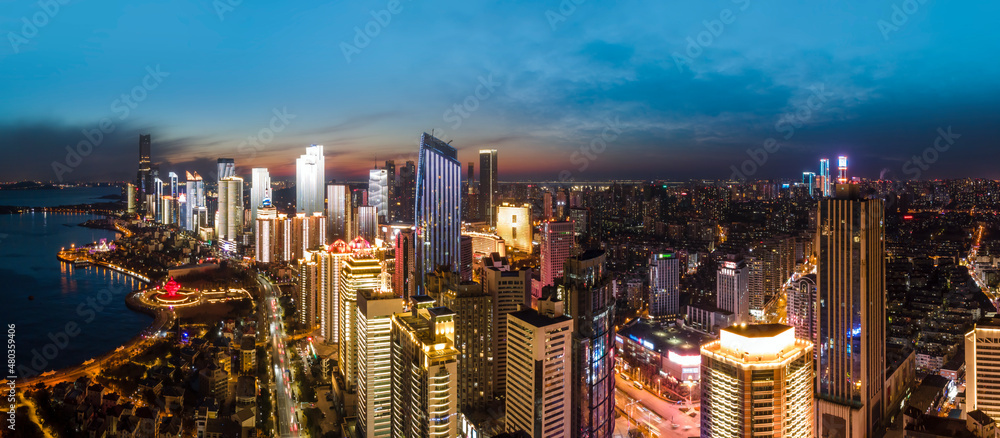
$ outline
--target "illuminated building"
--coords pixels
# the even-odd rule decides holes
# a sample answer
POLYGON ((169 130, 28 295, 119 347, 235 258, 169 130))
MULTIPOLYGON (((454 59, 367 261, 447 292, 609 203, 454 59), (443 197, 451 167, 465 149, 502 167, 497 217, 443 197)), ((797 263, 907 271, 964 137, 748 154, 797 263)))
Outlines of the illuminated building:
POLYGON ((653 252, 650 257, 648 270, 650 291, 649 298, 649 315, 654 321, 663 322, 676 318, 680 315, 679 302, 680 261, 676 254, 671 248, 663 252, 653 252))
POLYGON ((217 181, 220 181, 226 178, 236 176, 235 169, 235 163, 234 159, 230 158, 217 158, 217 181))
POLYGON ((396 207, 396 220, 408 223, 414 223, 415 219, 414 213, 415 209, 416 185, 416 168, 413 161, 408 161, 400 168, 399 175, 399 182, 395 191, 393 202, 396 207))
POLYGON ((838 156, 838 184, 847 184, 848 180, 847 176, 848 160, 847 156, 838 156))
POLYGON ((451 438, 457 436, 458 428, 457 414, 458 410, 457 396, 458 360, 459 351, 454 346, 455 326, 455 313, 445 307, 435 307, 435 300, 423 295, 411 296, 411 311, 393 315, 392 320, 392 436, 429 437, 451 438))
POLYGON ((498 235, 467 231, 462 233, 462 236, 467 236, 471 238, 472 242, 472 250, 474 255, 485 256, 489 255, 493 253, 498 253, 502 256, 506 256, 506 249, 505 240, 498 235))
POLYGON ((816 174, 813 172, 803 172, 802 183, 807 187, 810 198, 814 196, 814 193, 816 174))
POLYGON ((996 376, 1000 375, 1000 319, 994 318, 985 318, 975 325, 972 330, 965 334, 966 402, 968 411, 979 410, 984 412, 996 421, 1000 416, 1000 380, 996 376))
POLYGON ((373 206, 376 210, 377 218, 377 223, 389 224, 389 199, 388 174, 386 169, 376 169, 369 170, 368 199, 368 205, 373 206))
POLYGON ((416 204, 415 208, 417 245, 416 246, 419 280, 423 285, 424 273, 433 272, 438 266, 449 266, 453 271, 460 268, 461 199, 461 165, 457 158, 457 150, 450 145, 424 132, 421 138, 419 152, 419 163, 417 171, 416 204))
POLYGON ((203 178, 197 172, 191 173, 186 171, 186 185, 187 207, 186 213, 187 217, 187 230, 194 231, 202 227, 208 226, 208 212, 203 178))
POLYGON ((276 208, 272 206, 269 198, 264 198, 261 202, 261 206, 257 208, 254 233, 255 241, 255 261, 262 263, 270 263, 282 261, 283 256, 279 236, 280 230, 276 208))
POLYGON ((546 190, 543 195, 543 214, 542 220, 547 221, 552 219, 553 211, 553 199, 551 191, 546 190))
POLYGON ((458 403, 461 409, 481 410, 486 408, 489 401, 493 399, 493 354, 492 329, 493 313, 489 295, 484 294, 482 284, 470 281, 463 281, 457 273, 438 271, 430 275, 427 284, 428 294, 443 306, 454 312, 456 321, 454 344, 459 353, 458 360, 458 377, 455 383, 458 388, 458 403))
POLYGON ((554 302, 550 313, 542 314, 532 308, 510 313, 506 336, 509 341, 509 384, 505 389, 506 427, 508 431, 526 431, 530 437, 552 438, 572 436, 570 414, 575 403, 571 403, 571 342, 573 327, 573 319, 563 314, 563 302, 554 302))
MULTIPOLYGON (((818 330, 816 312, 816 303, 817 291, 815 274, 809 274, 796 278, 786 290, 786 314, 788 325, 795 327, 795 337, 799 339, 805 339, 818 344, 818 330)), ((815 349, 813 353, 819 353, 815 349)))
POLYGON ((497 150, 493 149, 480 150, 479 215, 480 219, 491 226, 497 225, 495 206, 499 199, 499 188, 497 174, 497 150))
POLYGON ((569 218, 574 224, 574 232, 578 240, 588 235, 589 235, 590 209, 586 208, 571 207, 569 210, 569 218))
POLYGON ((704 345, 701 349, 702 378, 701 415, 701 438, 736 437, 814 438, 813 359, 813 345, 810 341, 794 339, 794 328, 779 324, 758 325, 738 325, 723 329, 719 340, 704 345))
POLYGON ((692 386, 701 380, 701 368, 700 346, 713 338, 709 335, 674 325, 656 324, 647 319, 637 318, 622 326, 616 334, 617 356, 623 366, 623 370, 634 380, 652 388, 665 386, 668 382, 663 378, 667 376, 679 382, 685 382, 692 386))
POLYGON ((473 266, 474 254, 472 237, 463 235, 460 238, 461 258, 460 273, 463 280, 468 281, 472 281, 473 277, 473 266))
POLYGON ((286 235, 288 240, 288 245, 290 249, 289 260, 302 259, 308 250, 317 248, 325 245, 325 240, 326 218, 320 211, 311 215, 307 215, 303 213, 296 214, 290 221, 290 232, 286 235))
POLYGON ((168 195, 163 195, 160 200, 161 204, 161 208, 159 209, 160 219, 160 223, 165 225, 169 225, 173 224, 174 202, 174 198, 168 195))
POLYGON ((733 324, 740 324, 749 322, 749 269, 744 261, 731 256, 731 258, 723 262, 717 273, 716 307, 732 313, 734 318, 733 324))
POLYGON ((358 360, 358 404, 357 423, 359 436, 369 438, 390 436, 392 424, 392 315, 403 311, 403 302, 388 286, 387 275, 378 289, 363 289, 357 294, 358 360))
POLYGON ((882 429, 884 406, 886 325, 884 204, 882 200, 862 199, 857 184, 836 185, 834 197, 820 201, 817 216, 817 268, 819 347, 816 384, 818 412, 819 436, 847 431, 846 437, 874 436, 882 429))
POLYGON ((832 192, 832 183, 830 177, 829 159, 824 158, 820 160, 820 171, 819 175, 822 191, 823 197, 827 197, 831 196, 832 192))
POLYGON ((414 232, 411 226, 400 230, 395 240, 395 261, 393 277, 393 289, 402 296, 407 297, 415 293, 415 289, 412 284, 415 270, 414 245, 414 232))
POLYGON ((398 219, 395 215, 395 199, 397 195, 397 191, 396 187, 397 183, 396 178, 396 168, 394 160, 386 160, 384 168, 387 174, 387 190, 386 194, 387 218, 388 218, 387 223, 398 220, 398 219))
POLYGON ((513 270, 508 265, 504 267, 488 266, 484 268, 482 282, 485 293, 490 296, 490 301, 494 317, 492 323, 492 338, 494 361, 494 392, 500 396, 506 392, 507 370, 507 360, 509 343, 507 337, 508 314, 531 307, 531 269, 513 270))
POLYGON ((504 203, 496 208, 495 216, 496 230, 498 235, 505 240, 506 243, 516 250, 530 254, 533 250, 532 245, 531 207, 529 203, 518 206, 508 203, 504 203))
POLYGON ((359 206, 357 209, 357 236, 358 236, 369 242, 375 242, 378 228, 378 219, 377 208, 373 206, 359 206))
POLYGON ((540 257, 541 279, 542 286, 549 286, 554 284, 556 280, 563 277, 564 262, 571 254, 575 242, 573 221, 545 221, 541 229, 541 253, 540 257))
POLYGON ((332 240, 337 239, 350 240, 354 237, 352 234, 353 225, 352 221, 353 211, 349 194, 348 186, 341 184, 332 184, 327 186, 327 196, 326 194, 328 226, 327 238, 332 240))
POLYGON ((306 148, 306 152, 296 160, 296 212, 310 215, 316 212, 322 212, 324 205, 325 169, 325 162, 324 149, 322 145, 311 145, 306 148))
POLYGON ((216 240, 239 241, 243 230, 243 178, 232 176, 219 181, 218 196, 218 209, 216 223, 216 240))
POLYGON ((127 214, 136 214, 136 186, 131 183, 127 183, 126 187, 127 205, 127 214))
POLYGON ((251 217, 251 223, 255 222, 257 218, 257 209, 261 207, 262 203, 265 198, 270 198, 270 180, 269 173, 267 168, 253 168, 251 172, 251 187, 250 196, 252 216, 251 217))
POLYGON ((319 264, 308 253, 304 255, 309 258, 299 260, 298 267, 299 274, 298 281, 298 296, 295 301, 296 307, 296 314, 298 323, 308 331, 312 330, 317 320, 317 298, 323 285, 323 279, 319 264))
POLYGON ((151 177, 151 138, 149 134, 140 134, 139 143, 139 162, 136 180, 137 195, 140 203, 137 207, 145 211, 145 204, 146 196, 151 193, 151 188, 152 182, 151 177))
MULTIPOLYGON (((566 313, 574 319, 573 343, 572 400, 574 404, 571 415, 572 437, 608 438, 612 436, 615 418, 614 403, 614 335, 613 324, 615 309, 615 300, 612 293, 611 281, 605 267, 606 254, 599 250, 589 250, 580 255, 566 260, 563 281, 560 286, 566 305, 566 313)), ((572 222, 566 222, 570 227, 568 231, 572 235, 572 222)))
POLYGON ((358 359, 357 300, 358 291, 366 289, 376 289, 379 285, 379 276, 383 270, 379 260, 375 258, 369 244, 359 237, 350 243, 353 254, 345 259, 341 267, 339 307, 339 333, 340 337, 339 360, 339 367, 346 386, 349 390, 354 391, 357 386, 358 359))
POLYGON ((163 222, 162 214, 163 182, 161 179, 156 176, 155 167, 152 178, 153 182, 151 188, 152 199, 147 196, 147 199, 151 201, 151 205, 147 205, 148 212, 148 216, 152 218, 159 223, 163 222))

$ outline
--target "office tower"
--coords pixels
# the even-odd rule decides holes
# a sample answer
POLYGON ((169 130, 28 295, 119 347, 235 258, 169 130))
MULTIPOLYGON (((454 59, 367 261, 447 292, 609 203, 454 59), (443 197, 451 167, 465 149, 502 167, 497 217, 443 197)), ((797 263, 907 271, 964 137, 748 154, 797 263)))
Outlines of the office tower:
POLYGON ((127 183, 125 191, 126 191, 127 207, 127 213, 131 215, 136 213, 136 193, 137 189, 135 185, 131 183, 127 183))
POLYGON ((392 316, 392 392, 393 396, 392 415, 392 436, 429 437, 451 438, 458 436, 457 419, 458 408, 457 401, 458 358, 459 352, 454 346, 455 326, 455 313, 445 307, 435 307, 435 301, 424 295, 411 296, 411 312, 397 313, 392 316))
POLYGON ((456 321, 454 339, 455 348, 459 351, 458 360, 458 378, 454 383, 458 388, 458 405, 461 410, 484 410, 493 396, 493 356, 492 328, 493 314, 489 295, 484 294, 482 284, 469 281, 464 281, 456 273, 439 271, 430 275, 438 277, 439 296, 438 303, 454 312, 456 321))
POLYGON ((496 259, 500 259, 500 266, 491 263, 483 269, 484 274, 483 285, 485 293, 491 297, 493 319, 492 336, 494 360, 494 393, 498 396, 503 396, 506 392, 508 351, 509 343, 507 336, 507 329, 509 322, 508 314, 531 307, 531 282, 532 274, 531 269, 511 270, 505 258, 500 258, 498 254, 496 259))
POLYGON ((396 169, 394 160, 386 160, 384 168, 387 174, 387 195, 386 193, 387 205, 388 223, 399 220, 395 215, 396 211, 395 204, 397 193, 396 184, 397 186, 396 169))
POLYGON ((474 162, 468 162, 467 165, 466 192, 470 194, 474 193, 475 189, 475 181, 474 162))
POLYGON ((270 198, 270 180, 268 168, 253 168, 251 172, 251 186, 250 199, 251 203, 250 207, 252 212, 251 221, 253 224, 257 218, 257 212, 265 198, 270 198))
POLYGON ((360 438, 390 437, 392 422, 392 342, 391 338, 392 326, 392 315, 403 311, 403 302, 388 286, 386 279, 377 289, 364 289, 358 292, 357 298, 358 356, 358 402, 357 425, 360 438))
POLYGON ((814 196, 815 180, 816 174, 812 172, 803 172, 802 181, 803 185, 807 186, 809 196, 812 197, 814 196))
POLYGON ((397 220, 406 223, 414 223, 415 219, 416 179, 416 167, 413 161, 407 161, 404 166, 400 168, 399 175, 399 183, 396 197, 397 211, 397 220))
POLYGON ((750 319, 749 310, 749 269, 744 260, 731 256, 725 262, 724 260, 717 273, 716 307, 733 313, 735 324, 741 324, 748 323, 750 319))
POLYGON ((495 219, 497 234, 503 238, 507 244, 515 249, 529 254, 533 251, 532 240, 531 205, 526 203, 521 205, 516 205, 508 203, 504 203, 496 208, 495 219))
POLYGON ((412 284, 415 270, 415 259, 414 232, 412 228, 405 228, 400 231, 395 240, 395 267, 393 275, 393 289, 398 294, 402 296, 407 297, 415 293, 415 289, 412 284))
POLYGON ((272 206, 269 197, 261 201, 261 205, 257 210, 254 230, 255 242, 255 261, 262 263, 271 263, 281 261, 281 247, 278 239, 279 235, 279 227, 278 216, 276 208, 272 206))
MULTIPOLYGON (((612 292, 611 280, 605 268, 606 254, 600 250, 589 250, 580 255, 566 260, 562 285, 564 292, 567 313, 574 321, 573 341, 572 392, 573 411, 571 415, 572 436, 610 438, 614 427, 615 415, 614 407, 615 401, 614 356, 615 334, 614 329, 615 299, 612 292)), ((508 378, 508 390, 513 381, 508 378)))
POLYGON ((317 298, 323 285, 323 277, 322 277, 319 264, 307 253, 304 259, 299 260, 298 267, 298 298, 295 300, 297 321, 301 328, 307 331, 312 331, 317 320, 317 298))
POLYGON ((662 323, 677 318, 680 314, 679 299, 680 261, 676 254, 671 248, 662 252, 653 252, 649 259, 649 283, 650 287, 649 300, 649 315, 654 321, 662 323))
POLYGON ((564 190, 557 190, 556 199, 556 209, 555 218, 558 220, 564 220, 567 214, 568 200, 568 196, 564 190))
MULTIPOLYGON (((786 290, 786 318, 789 325, 795 328, 795 338, 812 341, 816 346, 818 341, 818 331, 816 309, 817 288, 816 286, 816 274, 809 274, 800 277, 792 282, 786 290)), ((819 353, 815 349, 813 353, 819 353)))
POLYGON ((340 337, 339 360, 340 371, 347 388, 352 391, 357 387, 358 357, 357 305, 357 298, 359 290, 376 289, 379 285, 379 276, 382 272, 382 267, 378 259, 374 257, 370 247, 363 246, 364 242, 354 241, 354 245, 361 245, 365 248, 344 259, 341 270, 339 312, 339 333, 340 337))
POLYGON ((554 284, 557 279, 563 277, 564 262, 571 254, 575 242, 574 233, 574 224, 570 221, 547 221, 542 224, 541 235, 541 254, 540 258, 541 270, 541 280, 542 286, 549 286, 554 284))
POLYGON ((573 329, 573 319, 563 314, 562 303, 558 301, 551 314, 545 315, 528 308, 510 314, 506 336, 509 341, 510 357, 509 377, 510 385, 506 387, 505 397, 506 411, 506 427, 508 431, 526 431, 530 437, 549 438, 571 437, 570 409, 575 404, 571 398, 571 340, 573 329))
POLYGON ((325 249, 325 253, 320 259, 321 271, 325 273, 326 285, 321 301, 324 313, 321 317, 321 330, 327 343, 335 343, 339 344, 340 340, 341 319, 342 313, 340 306, 343 275, 342 271, 346 260, 355 253, 344 240, 338 240, 325 249))
POLYGON ((328 228, 327 237, 330 241, 337 239, 350 240, 354 237, 351 232, 352 226, 352 216, 353 208, 351 207, 348 186, 341 184, 332 184, 327 186, 327 196, 326 194, 327 208, 328 228))
POLYGON ((552 219, 553 211, 553 199, 551 191, 546 190, 543 195, 543 214, 542 220, 547 221, 552 219))
POLYGON ((497 150, 493 149, 480 150, 480 168, 479 191, 479 215, 481 220, 493 227, 496 223, 496 213, 495 209, 496 205, 499 200, 499 189, 497 175, 497 150))
POLYGON ((361 206, 357 208, 357 235, 359 236, 368 242, 374 244, 378 228, 378 219, 377 208, 373 206, 361 206))
POLYGON ((835 187, 834 198, 819 201, 816 232, 818 260, 817 270, 819 342, 820 352, 817 364, 817 392, 819 436, 826 436, 837 431, 850 431, 846 436, 875 436, 883 423, 883 390, 885 383, 885 354, 886 332, 884 205, 882 200, 862 199, 857 185, 843 184, 835 187))
POLYGON ((150 189, 151 181, 150 177, 151 163, 151 140, 149 134, 140 134, 139 143, 139 162, 136 180, 136 186, 138 191, 137 195, 140 203, 139 208, 144 211, 146 195, 150 193, 150 189))
POLYGON ((465 222, 476 222, 480 220, 479 209, 479 198, 476 192, 474 166, 472 161, 467 164, 467 174, 463 191, 462 217, 465 222))
POLYGON ((188 223, 190 209, 187 200, 187 182, 180 182, 178 185, 178 194, 175 200, 175 205, 176 209, 174 213, 176 219, 180 230, 187 230, 189 226, 188 223))
POLYGON ((152 205, 146 206, 151 208, 149 211, 149 216, 153 218, 155 222, 162 223, 163 221, 162 215, 163 213, 162 208, 163 186, 164 184, 162 180, 157 176, 158 172, 154 165, 154 167, 151 171, 152 183, 150 192, 152 195, 152 205))
MULTIPOLYGON (((752 437, 761 436, 791 438, 814 438, 813 359, 813 344, 809 341, 795 339, 794 328, 779 324, 737 325, 721 330, 720 338, 701 347, 701 381, 701 438, 725 437, 752 437)), ((847 435, 820 435, 829 437, 847 435)))
POLYGON ((590 231, 589 225, 590 223, 590 208, 571 207, 569 210, 569 218, 574 224, 574 232, 578 242, 582 239, 589 239, 590 231))
POLYGON ((966 401, 968 411, 979 410, 984 412, 996 421, 1000 416, 1000 381, 995 376, 1000 375, 1000 348, 996 348, 1000 343, 1000 320, 994 317, 981 320, 965 335, 966 401))
POLYGON ((378 223, 389 224, 389 214, 388 209, 389 205, 388 188, 388 177, 386 169, 371 169, 369 173, 368 198, 368 205, 376 208, 378 223))
POLYGON ((296 160, 296 212, 310 214, 323 211, 323 205, 325 181, 325 159, 323 145, 312 145, 306 148, 306 152, 296 160))
POLYGON ((239 241, 243 230, 242 222, 243 214, 243 178, 233 176, 225 178, 219 182, 218 195, 218 207, 216 227, 216 236, 218 240, 239 241))
POLYGON ((169 191, 168 195, 175 198, 179 195, 178 188, 178 175, 174 172, 168 172, 169 191))
POLYGON ((473 262, 474 258, 473 245, 473 241, 470 236, 462 235, 460 238, 460 250, 461 257, 460 270, 461 278, 466 281, 472 281, 473 277, 473 262))
POLYGON ((160 223, 165 225, 169 225, 173 224, 173 211, 174 213, 173 204, 174 200, 170 195, 165 195, 161 197, 161 207, 159 210, 160 219, 160 223))
POLYGON ((830 177, 829 159, 824 158, 820 160, 820 177, 821 181, 822 193, 823 197, 827 197, 831 196, 832 192, 832 185, 830 177))
POLYGON ((846 184, 848 181, 847 175, 848 161, 847 156, 838 156, 838 178, 837 180, 838 184, 846 184))
POLYGON ((236 176, 235 169, 235 162, 233 158, 218 158, 217 163, 217 181, 220 181, 226 178, 236 176))
POLYGON ((432 272, 439 266, 448 266, 453 270, 460 269, 460 244, 461 222, 460 214, 461 194, 461 166, 457 158, 457 150, 450 145, 424 132, 421 137, 419 153, 419 164, 417 172, 417 196, 415 212, 416 220, 417 254, 419 282, 423 282, 425 273, 432 272))
POLYGON ((199 227, 208 226, 206 201, 203 178, 196 172, 186 172, 187 216, 187 229, 190 231, 197 231, 199 227))

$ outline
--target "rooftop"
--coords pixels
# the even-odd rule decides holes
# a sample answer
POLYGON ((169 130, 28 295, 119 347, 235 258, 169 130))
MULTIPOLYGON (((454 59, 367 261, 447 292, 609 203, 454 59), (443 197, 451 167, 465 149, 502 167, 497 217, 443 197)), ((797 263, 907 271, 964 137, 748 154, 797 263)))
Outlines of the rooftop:
POLYGON ((722 329, 724 330, 744 337, 753 338, 773 337, 778 335, 789 329, 789 326, 781 324, 754 324, 750 325, 736 325, 722 329))
POLYGON ((509 315, 517 318, 535 327, 539 328, 560 323, 573 319, 566 315, 562 315, 554 318, 542 315, 532 309, 527 309, 510 313, 509 315))

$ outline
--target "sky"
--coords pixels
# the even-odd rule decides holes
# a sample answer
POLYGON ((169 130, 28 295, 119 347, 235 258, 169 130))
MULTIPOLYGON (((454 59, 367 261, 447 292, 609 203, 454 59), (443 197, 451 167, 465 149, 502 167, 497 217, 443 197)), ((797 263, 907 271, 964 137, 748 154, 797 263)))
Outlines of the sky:
POLYGON ((993 27, 1000 3, 983 1, 893 0, 822 2, 803 0, 616 1, 558 0, 488 2, 404 0, 257 2, 240 1, 0 0, 0 180, 82 181, 133 180, 137 166, 139 133, 152 134, 153 159, 163 173, 193 170, 209 176, 217 157, 235 158, 239 174, 248 175, 252 167, 267 167, 275 179, 294 177, 294 161, 310 143, 326 145, 328 179, 361 180, 377 162, 415 160, 420 133, 431 132, 458 148, 460 161, 477 163, 480 148, 498 149, 500 180, 589 181, 605 179, 800 178, 802 171, 818 171, 818 159, 849 155, 851 177, 917 179, 1000 176, 993 158, 1000 132, 1000 38, 993 27))

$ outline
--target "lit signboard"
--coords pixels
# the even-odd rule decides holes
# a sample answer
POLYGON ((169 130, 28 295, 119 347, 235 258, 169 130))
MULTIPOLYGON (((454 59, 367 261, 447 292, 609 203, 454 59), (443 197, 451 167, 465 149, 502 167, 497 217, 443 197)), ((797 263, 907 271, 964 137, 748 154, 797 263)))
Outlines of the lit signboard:
POLYGON ((838 157, 838 164, 840 168, 846 168, 848 165, 847 157, 845 156, 842 156, 838 157))
POLYGON ((701 355, 682 356, 672 351, 668 352, 668 353, 668 358, 670 361, 683 367, 686 366, 701 366, 701 355))

